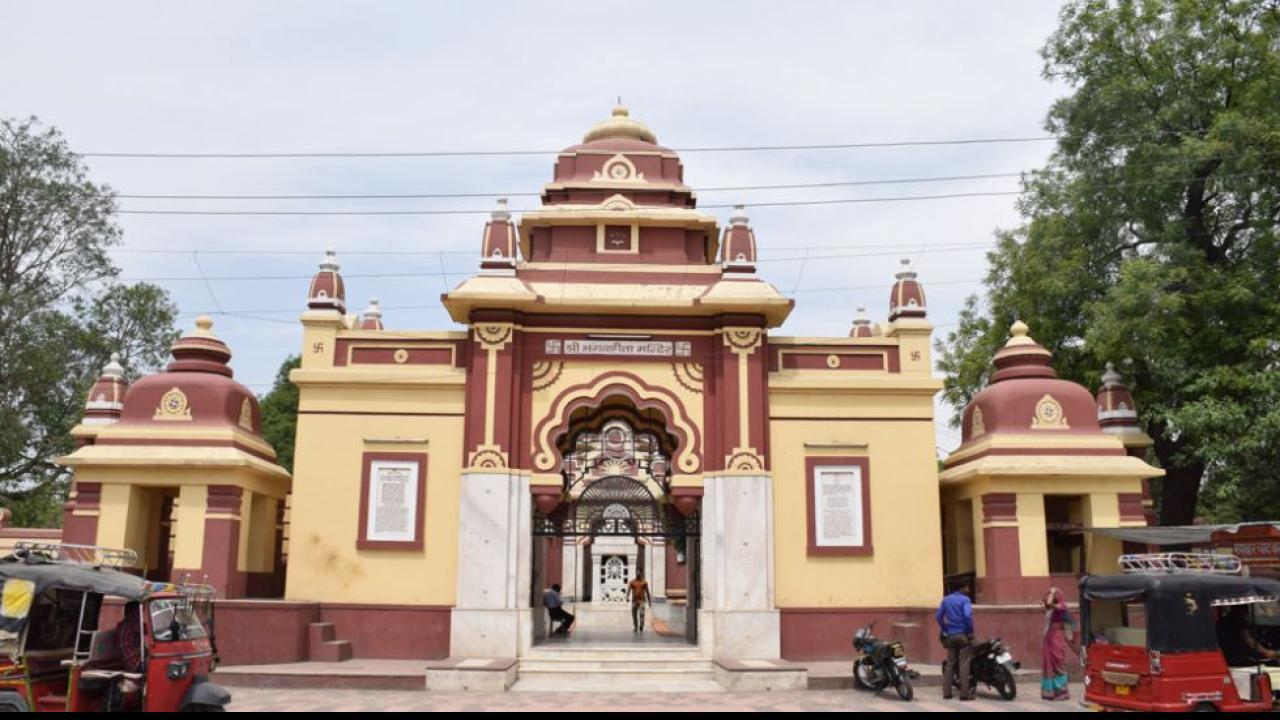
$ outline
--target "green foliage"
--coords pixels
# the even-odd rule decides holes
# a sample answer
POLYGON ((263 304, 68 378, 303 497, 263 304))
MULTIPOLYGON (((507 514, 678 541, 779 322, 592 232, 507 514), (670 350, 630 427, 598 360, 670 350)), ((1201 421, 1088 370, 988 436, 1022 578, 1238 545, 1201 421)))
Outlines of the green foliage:
POLYGON ((126 369, 137 374, 160 365, 175 335, 172 328, 177 311, 162 288, 144 284, 126 286, 113 283, 117 270, 106 253, 120 242, 121 232, 114 222, 115 200, 109 187, 92 183, 80 158, 71 152, 56 129, 39 130, 35 120, 0 120, 0 453, 0 503, 14 511, 14 524, 57 525, 68 483, 67 472, 53 461, 74 448, 68 431, 82 418, 87 391, 113 352, 119 352, 126 369))
POLYGON ((1131 386, 1148 430, 1156 440, 1155 458, 1169 472, 1161 490, 1163 523, 1186 523, 1196 516, 1198 491, 1204 487, 1200 512, 1220 520, 1280 513, 1280 297, 1280 162, 1280 4, 1274 0, 1076 0, 1063 8, 1060 26, 1042 50, 1046 77, 1067 83, 1073 91, 1053 105, 1046 124, 1060 139, 1047 167, 1024 178, 1023 226, 1000 234, 990 258, 985 305, 970 297, 956 330, 939 344, 940 366, 947 374, 945 397, 959 408, 984 384, 992 353, 1002 344, 1015 317, 1028 322, 1033 336, 1055 353, 1055 364, 1061 376, 1095 387, 1105 361, 1117 362, 1131 386))
POLYGON ((301 366, 300 356, 294 355, 285 359, 278 372, 273 387, 261 400, 261 414, 262 436, 275 448, 278 463, 292 473, 299 401, 299 389, 288 380, 290 371, 301 366))

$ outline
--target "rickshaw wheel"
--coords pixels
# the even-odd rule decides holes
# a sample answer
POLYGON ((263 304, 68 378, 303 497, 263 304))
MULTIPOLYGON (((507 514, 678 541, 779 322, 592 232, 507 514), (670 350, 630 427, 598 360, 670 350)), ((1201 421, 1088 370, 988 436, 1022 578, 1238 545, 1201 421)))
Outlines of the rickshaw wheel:
POLYGON ((1218 712, 1218 708, 1212 704, 1207 702, 1203 702, 1196 706, 1192 711, 1195 712, 1218 712))

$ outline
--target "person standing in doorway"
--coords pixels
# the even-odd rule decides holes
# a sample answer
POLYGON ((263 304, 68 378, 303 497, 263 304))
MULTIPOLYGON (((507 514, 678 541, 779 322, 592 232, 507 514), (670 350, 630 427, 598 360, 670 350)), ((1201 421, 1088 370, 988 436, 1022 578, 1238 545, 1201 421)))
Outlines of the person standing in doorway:
POLYGON ((631 602, 631 612, 634 632, 643 632, 645 617, 645 605, 651 606, 651 597, 648 584, 642 573, 638 572, 635 578, 628 584, 627 595, 631 602))
POLYGON ((552 634, 560 634, 567 635, 576 617, 563 609, 563 599, 560 593, 561 585, 557 583, 544 593, 543 604, 547 609, 552 622, 559 622, 560 626, 554 630, 552 634))
POLYGON ((970 681, 974 631, 972 613, 972 605, 969 595, 971 584, 964 581, 942 600, 935 617, 940 627, 942 641, 947 650, 947 659, 944 664, 943 699, 951 699, 954 687, 958 687, 961 701, 973 700, 973 691, 970 681))

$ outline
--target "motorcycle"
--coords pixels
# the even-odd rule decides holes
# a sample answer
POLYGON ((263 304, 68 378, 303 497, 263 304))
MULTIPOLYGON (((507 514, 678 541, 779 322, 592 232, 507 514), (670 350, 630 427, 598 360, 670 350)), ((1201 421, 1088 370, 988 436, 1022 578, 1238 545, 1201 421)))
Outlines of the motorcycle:
MULTIPOLYGON (((1020 667, 1020 662, 1013 659, 1011 652, 999 637, 974 645, 970 671, 970 696, 976 689, 978 682, 982 682, 997 692, 1003 700, 1015 700, 1017 691, 1015 673, 1020 667)), ((954 682, 958 691, 959 677, 954 682)))
POLYGON ((887 642, 873 636, 874 621, 871 624, 858 630, 854 635, 852 645, 861 655, 854 660, 852 671, 855 685, 861 689, 879 691, 890 685, 894 687, 900 698, 905 701, 912 700, 914 693, 911 680, 920 676, 908 666, 902 643, 897 641, 887 642))

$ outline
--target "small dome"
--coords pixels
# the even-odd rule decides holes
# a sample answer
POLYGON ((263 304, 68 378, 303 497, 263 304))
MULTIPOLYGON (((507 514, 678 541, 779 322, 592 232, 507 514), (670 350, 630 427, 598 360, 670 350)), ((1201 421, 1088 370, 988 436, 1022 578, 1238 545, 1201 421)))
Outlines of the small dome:
POLYGON ((1121 376, 1115 369, 1113 364, 1108 362, 1102 378, 1102 384, 1098 391, 1096 401, 1098 423, 1105 429, 1109 431, 1140 429, 1136 405, 1129 390, 1124 384, 1121 376))
POLYGON ((1072 433, 1096 433, 1100 431, 1092 393, 1081 385, 1058 378, 1052 366, 1052 354, 1030 337, 1028 325, 1018 320, 1010 328, 1011 337, 993 358, 995 370, 987 387, 976 394, 963 413, 962 436, 965 442, 993 433, 1031 433, 1041 431, 1072 433))
POLYGON ((591 143, 598 140, 613 139, 630 139, 652 144, 657 144, 656 136, 646 125, 631 118, 627 107, 620 104, 614 107, 609 118, 596 123, 585 135, 583 139, 583 143, 591 143))
POLYGON ((195 320, 196 330, 178 339, 171 347, 171 353, 174 359, 168 366, 165 372, 201 372, 214 373, 231 377, 233 372, 227 364, 231 358, 231 351, 212 331, 213 319, 206 315, 201 315, 195 320))
POLYGON ((203 427, 212 426, 233 427, 254 435, 260 435, 260 411, 257 398, 246 388, 232 378, 232 370, 227 364, 231 357, 230 349, 212 332, 213 320, 206 315, 196 319, 196 328, 175 342, 171 350, 173 357, 165 371, 140 378, 131 385, 124 397, 121 418, 121 425, 141 425, 177 428, 192 426, 203 427))
POLYGON ((904 257, 901 261, 901 268, 895 275, 896 281, 892 288, 889 306, 890 310, 888 318, 890 323, 900 317, 915 317, 922 318, 926 316, 926 305, 923 287, 917 280, 917 274, 911 267, 911 261, 904 257))
POLYGON ((849 334, 850 337, 860 338, 865 337, 873 337, 874 333, 871 321, 866 313, 866 308, 860 305, 857 309, 857 314, 853 322, 853 326, 849 334))
POLYGON ((340 266, 337 260, 335 251, 331 248, 326 250, 326 254, 319 266, 319 270, 311 282, 308 297, 308 308, 322 310, 336 310, 344 315, 346 311, 345 300, 345 286, 340 271, 340 266))
POLYGON ((384 329, 382 318, 382 311, 377 298, 371 298, 368 306, 363 312, 360 325, 360 329, 365 330, 380 330, 384 329))
POLYGON ((123 400, 128 388, 124 370, 119 361, 120 357, 118 353, 112 353, 110 360, 104 367, 100 376, 91 388, 86 401, 85 412, 82 423, 86 425, 99 425, 112 424, 120 419, 124 406, 123 400))
POLYGON ((753 230, 750 228, 744 205, 736 205, 728 227, 724 230, 722 245, 721 262, 727 272, 754 272, 757 259, 757 249, 753 230))
POLYGON ((481 270, 508 270, 514 268, 517 243, 515 226, 511 219, 511 214, 508 209, 507 198, 498 198, 496 208, 485 225, 482 241, 481 258, 481 270))

